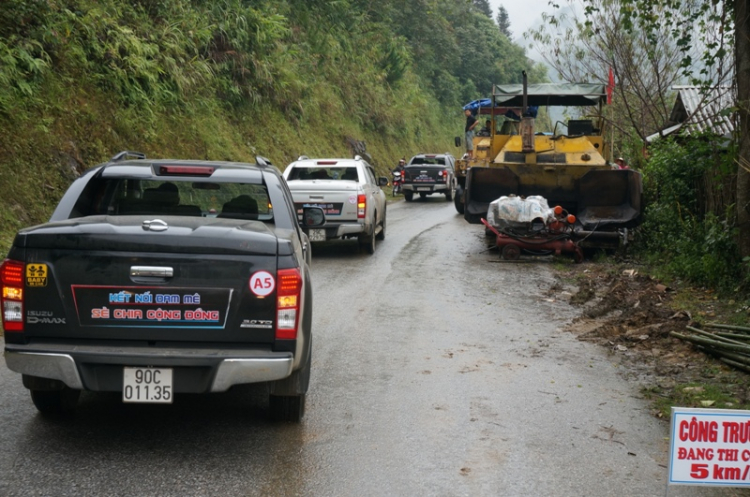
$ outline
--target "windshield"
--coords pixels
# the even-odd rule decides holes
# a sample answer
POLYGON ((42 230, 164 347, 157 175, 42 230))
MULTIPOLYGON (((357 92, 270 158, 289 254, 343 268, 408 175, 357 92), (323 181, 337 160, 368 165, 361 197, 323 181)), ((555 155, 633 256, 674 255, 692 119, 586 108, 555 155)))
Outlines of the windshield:
POLYGON ((273 211, 265 184, 224 183, 200 181, 144 180, 140 179, 108 178, 90 182, 76 204, 75 217, 81 217, 91 215, 162 215, 200 217, 214 217, 264 221, 269 222, 273 220, 273 211))
POLYGON ((289 175, 288 180, 313 180, 317 179, 332 180, 343 180, 358 181, 357 167, 326 167, 314 166, 310 167, 300 166, 294 166, 289 175))
POLYGON ((413 157, 410 162, 410 165, 418 165, 422 164, 433 165, 445 165, 445 158, 441 157, 413 157))

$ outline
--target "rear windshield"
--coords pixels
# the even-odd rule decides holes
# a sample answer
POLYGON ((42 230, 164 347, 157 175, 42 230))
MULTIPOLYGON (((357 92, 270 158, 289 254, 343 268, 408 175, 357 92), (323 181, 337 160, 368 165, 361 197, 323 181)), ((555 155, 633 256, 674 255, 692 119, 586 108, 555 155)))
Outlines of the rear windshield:
POLYGON ((419 164, 434 165, 445 165, 445 158, 441 157, 413 157, 410 162, 410 165, 414 164, 419 165, 419 164))
POLYGON ((335 180, 343 180, 358 181, 357 167, 326 167, 314 166, 310 167, 298 166, 294 166, 289 175, 288 180, 312 180, 316 179, 335 180))
POLYGON ((174 181, 112 178, 100 179, 90 182, 77 202, 71 217, 80 217, 92 215, 109 215, 113 216, 134 215, 161 215, 229 218, 250 220, 273 221, 273 211, 266 186, 261 184, 174 181))

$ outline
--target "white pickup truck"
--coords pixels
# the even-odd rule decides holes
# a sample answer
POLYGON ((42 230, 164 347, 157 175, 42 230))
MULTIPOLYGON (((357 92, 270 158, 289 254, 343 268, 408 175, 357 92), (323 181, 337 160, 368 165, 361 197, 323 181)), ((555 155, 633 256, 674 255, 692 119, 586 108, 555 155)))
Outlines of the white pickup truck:
POLYGON ((324 226, 308 229, 307 233, 310 241, 317 242, 340 238, 356 237, 361 247, 369 254, 373 254, 375 250, 375 239, 381 240, 385 239, 386 217, 386 197, 380 187, 388 184, 388 179, 384 177, 376 178, 374 168, 359 156, 352 159, 310 159, 303 156, 288 166, 283 173, 291 191, 299 215, 305 207, 319 207, 325 212, 326 220, 324 226))

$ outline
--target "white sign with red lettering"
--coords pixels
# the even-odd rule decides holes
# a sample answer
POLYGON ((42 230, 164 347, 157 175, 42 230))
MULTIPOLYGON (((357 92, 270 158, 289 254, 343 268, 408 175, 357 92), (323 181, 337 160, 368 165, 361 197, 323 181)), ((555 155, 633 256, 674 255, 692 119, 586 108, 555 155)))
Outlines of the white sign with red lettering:
POLYGON ((266 271, 258 271, 251 276, 249 283, 249 288, 255 295, 263 297, 267 296, 273 292, 275 288, 275 279, 273 275, 266 271))
POLYGON ((671 414, 671 445, 668 484, 724 486, 742 487, 750 486, 750 411, 714 409, 703 409, 672 407, 671 414))

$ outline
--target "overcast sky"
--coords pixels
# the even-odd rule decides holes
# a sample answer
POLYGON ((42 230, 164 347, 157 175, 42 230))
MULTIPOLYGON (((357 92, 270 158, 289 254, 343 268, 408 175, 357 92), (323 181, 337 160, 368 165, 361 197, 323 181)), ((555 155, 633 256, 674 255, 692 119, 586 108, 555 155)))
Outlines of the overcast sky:
POLYGON ((515 40, 521 37, 526 29, 533 26, 540 18, 542 12, 550 12, 554 9, 548 5, 550 0, 488 0, 493 10, 493 19, 497 18, 498 6, 503 5, 508 13, 510 24, 510 29, 515 40))

